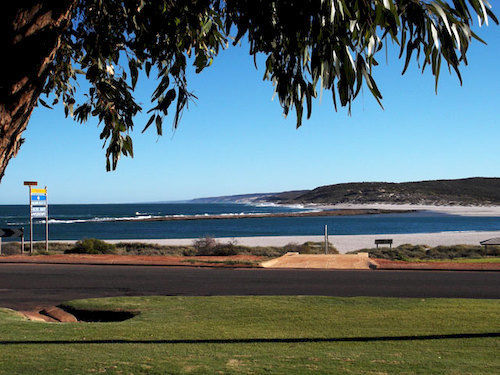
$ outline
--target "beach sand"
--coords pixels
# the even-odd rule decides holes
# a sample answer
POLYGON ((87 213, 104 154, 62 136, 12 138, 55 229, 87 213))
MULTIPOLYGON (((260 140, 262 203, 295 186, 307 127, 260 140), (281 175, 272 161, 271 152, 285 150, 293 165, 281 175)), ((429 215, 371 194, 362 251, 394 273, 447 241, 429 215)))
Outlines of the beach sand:
POLYGON ((389 210, 393 209, 398 210, 418 210, 431 211, 455 215, 466 216, 500 216, 500 206, 468 206, 446 205, 426 205, 404 204, 376 203, 372 204, 347 204, 325 205, 306 205, 306 207, 321 209, 380 209, 389 210))
MULTIPOLYGON (((361 235, 329 235, 329 242, 335 246, 341 254, 349 251, 375 247, 374 240, 380 238, 394 239, 393 247, 406 243, 415 244, 423 244, 431 246, 464 244, 479 245, 479 241, 495 237, 500 237, 500 231, 485 231, 483 232, 450 232, 428 233, 401 234, 361 235)), ((217 238, 221 242, 227 242, 232 240, 236 240, 238 244, 249 246, 283 246, 290 243, 303 243, 309 241, 319 242, 324 240, 324 236, 277 236, 253 237, 217 238)), ((163 245, 191 245, 195 239, 191 238, 184 239, 153 239, 131 240, 109 240, 108 242, 114 243, 123 242, 132 242, 153 243, 163 245)))

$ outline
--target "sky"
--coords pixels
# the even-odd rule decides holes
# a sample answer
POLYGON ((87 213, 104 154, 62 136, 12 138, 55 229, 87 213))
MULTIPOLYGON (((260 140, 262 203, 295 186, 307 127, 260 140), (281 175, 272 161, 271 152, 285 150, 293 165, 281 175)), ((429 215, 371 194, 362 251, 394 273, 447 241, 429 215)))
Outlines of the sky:
MULTIPOLYGON (((434 78, 429 70, 422 75, 414 62, 403 77, 401 73, 403 64, 390 48, 388 62, 383 58, 373 74, 384 98, 382 110, 365 87, 353 106, 351 117, 344 108, 335 113, 329 91, 314 101, 312 117, 296 130, 294 113, 284 118, 278 100, 273 98, 273 84, 262 80, 264 69, 255 70, 246 45, 230 48, 219 55, 211 66, 198 75, 193 72, 188 73, 189 86, 198 98, 184 114, 179 128, 172 132, 170 116, 164 122, 164 135, 158 138, 153 125, 145 134, 140 133, 149 116, 143 112, 134 119, 137 125, 131 135, 134 141, 134 158, 121 158, 116 171, 106 173, 104 151, 99 137, 100 129, 95 118, 82 125, 65 116, 62 108, 49 109, 36 107, 24 136, 26 140, 16 158, 12 159, 0 184, 0 204, 27 204, 28 192, 22 181, 37 180, 40 186, 47 186, 49 203, 114 203, 172 201, 211 196, 306 189, 328 184, 364 181, 382 181, 397 182, 479 176, 500 177, 500 71, 497 66, 500 55, 499 26, 493 25, 476 30, 488 44, 473 43, 468 54, 469 65, 462 68, 463 86, 443 65, 437 96, 434 90, 434 78)), ((146 110, 156 82, 142 75, 134 95, 146 110)))

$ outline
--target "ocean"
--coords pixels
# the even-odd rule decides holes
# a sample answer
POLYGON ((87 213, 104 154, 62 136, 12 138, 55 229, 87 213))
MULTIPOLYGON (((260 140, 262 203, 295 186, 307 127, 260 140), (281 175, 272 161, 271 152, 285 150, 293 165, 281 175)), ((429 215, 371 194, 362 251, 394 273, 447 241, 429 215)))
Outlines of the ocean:
MULTIPOLYGON (((453 231, 491 231, 500 230, 500 217, 472 217, 451 215, 427 211, 411 213, 350 216, 312 217, 276 217, 229 219, 217 220, 213 219, 162 221, 139 221, 140 219, 158 216, 169 216, 210 215, 297 212, 307 210, 300 206, 272 206, 224 203, 209 204, 201 203, 143 203, 139 204, 109 204, 49 205, 49 240, 77 240, 82 238, 121 239, 195 238, 208 235, 216 237, 299 235, 320 235, 324 233, 324 225, 328 225, 328 232, 332 235, 418 233, 453 231), (119 218, 128 221, 114 221, 119 218)), ((25 238, 29 238, 29 208, 25 205, 0 205, 0 228, 11 227, 25 227, 25 238)), ((34 229, 34 240, 44 240, 44 221, 37 219, 34 229)))

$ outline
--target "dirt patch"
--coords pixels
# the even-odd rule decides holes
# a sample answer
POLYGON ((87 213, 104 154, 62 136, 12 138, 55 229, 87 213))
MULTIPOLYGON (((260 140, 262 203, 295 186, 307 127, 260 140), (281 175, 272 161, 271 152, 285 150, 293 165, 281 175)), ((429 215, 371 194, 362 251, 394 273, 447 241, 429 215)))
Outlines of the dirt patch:
POLYGON ((78 320, 74 315, 58 307, 54 306, 42 310, 39 314, 44 315, 55 320, 59 322, 68 323, 73 322, 77 322, 78 320))
POLYGON ((282 256, 262 263, 263 268, 292 268, 315 269, 363 269, 367 270, 371 268, 371 263, 367 253, 349 254, 300 254, 296 252, 290 252, 282 256))
POLYGON ((28 311, 18 311, 26 318, 31 321, 43 322, 56 323, 73 323, 78 321, 77 318, 70 313, 58 307, 54 306, 49 306, 51 307, 39 308, 28 311))
POLYGON ((208 267, 225 267, 238 268, 242 267, 247 268, 260 267, 260 263, 265 257, 250 255, 218 256, 148 256, 126 255, 100 254, 93 255, 85 254, 57 254, 53 255, 20 256, 20 255, 4 256, 0 257, 0 263, 34 263, 57 264, 68 264, 123 265, 143 265, 166 266, 185 266, 208 267))
POLYGON ((39 310, 35 310, 33 311, 19 311, 19 313, 23 315, 26 318, 31 321, 42 322, 56 322, 58 321, 44 314, 41 314, 39 310))
POLYGON ((447 262, 414 262, 396 261, 376 258, 372 260, 377 264, 376 269, 389 270, 447 270, 468 271, 466 270, 475 271, 500 271, 500 263, 469 263, 447 262))

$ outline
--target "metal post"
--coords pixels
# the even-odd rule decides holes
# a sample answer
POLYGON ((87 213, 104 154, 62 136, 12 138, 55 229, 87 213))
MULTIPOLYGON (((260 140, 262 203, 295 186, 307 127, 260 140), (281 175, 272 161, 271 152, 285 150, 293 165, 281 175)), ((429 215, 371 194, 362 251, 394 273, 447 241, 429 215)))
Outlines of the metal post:
MULTIPOLYGON (((33 229, 32 208, 32 203, 31 199, 32 187, 37 185, 37 181, 24 181, 24 185, 29 187, 29 208, 30 228, 30 254, 32 254, 33 250, 33 229)), ((22 241, 24 245, 24 231, 23 233, 23 239, 22 241)), ((23 250, 24 252, 24 247, 23 250)))
POLYGON ((49 218, 48 213, 48 201, 47 186, 45 186, 45 190, 46 190, 45 194, 46 198, 45 204, 46 218, 46 223, 45 244, 45 251, 49 252, 48 251, 48 222, 49 218))
POLYGON ((326 224, 325 226, 325 232, 324 236, 325 244, 325 254, 328 254, 328 228, 326 224))
POLYGON ((330 242, 328 240, 328 224, 326 227, 326 253, 329 254, 330 252, 330 242))
POLYGON ((0 256, 2 253, 2 237, 0 237, 0 256))
POLYGON ((32 209, 31 192, 32 188, 30 184, 29 189, 29 199, 30 205, 29 209, 30 223, 30 256, 33 252, 33 228, 32 209))
POLYGON ((24 253, 24 231, 23 234, 21 238, 21 255, 25 254, 24 253))

